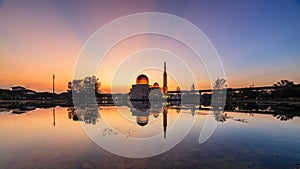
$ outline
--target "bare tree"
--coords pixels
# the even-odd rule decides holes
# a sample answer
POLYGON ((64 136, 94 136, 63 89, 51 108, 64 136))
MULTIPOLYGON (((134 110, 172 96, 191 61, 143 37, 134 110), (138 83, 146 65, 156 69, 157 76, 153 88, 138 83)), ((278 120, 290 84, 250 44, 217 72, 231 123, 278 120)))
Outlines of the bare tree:
POLYGON ((226 79, 222 78, 220 78, 218 77, 214 84, 213 88, 216 89, 222 89, 227 88, 226 79))

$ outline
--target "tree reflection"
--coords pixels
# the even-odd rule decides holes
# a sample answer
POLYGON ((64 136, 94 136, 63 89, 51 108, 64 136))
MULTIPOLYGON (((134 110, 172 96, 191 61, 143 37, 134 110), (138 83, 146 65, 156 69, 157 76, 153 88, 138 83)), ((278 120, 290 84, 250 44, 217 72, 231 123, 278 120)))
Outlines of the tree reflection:
POLYGON ((278 119, 282 121, 285 121, 293 119, 295 117, 300 116, 300 111, 299 106, 294 106, 286 103, 276 104, 278 105, 272 104, 258 104, 254 102, 242 102, 238 103, 235 103, 230 105, 226 110, 237 112, 242 112, 249 113, 250 115, 254 113, 267 114, 271 114, 278 119))
MULTIPOLYGON (((300 116, 300 112, 299 107, 286 104, 272 105, 263 104, 261 105, 254 102, 240 102, 238 103, 233 103, 229 105, 226 105, 225 110, 212 106, 210 108, 206 107, 202 107, 197 108, 198 104, 182 104, 179 106, 169 105, 167 109, 174 109, 178 114, 182 109, 186 110, 190 110, 190 114, 193 115, 197 114, 196 110, 209 110, 213 112, 214 117, 217 122, 224 122, 228 119, 233 117, 228 117, 226 112, 240 112, 250 114, 252 117, 254 113, 265 114, 270 114, 281 121, 285 121, 293 119, 295 117, 300 116)), ((136 116, 138 125, 147 125, 150 115, 156 118, 160 115, 163 106, 161 102, 145 101, 147 102, 130 102, 130 106, 126 105, 121 106, 128 106, 132 112, 132 116, 136 116)), ((83 121, 88 124, 96 124, 101 116, 98 111, 98 106, 95 105, 91 106, 69 107, 67 110, 68 114, 68 118, 77 121, 83 121)), ((239 122, 248 123, 248 121, 241 119, 232 119, 239 122)))
POLYGON ((117 134, 119 133, 114 130, 109 128, 105 128, 104 130, 103 128, 102 135, 102 136, 113 135, 119 135, 117 134))
POLYGON ((227 117, 227 113, 223 113, 225 112, 222 110, 215 110, 217 109, 213 110, 213 113, 215 117, 215 120, 218 122, 225 122, 227 117))
POLYGON ((300 113, 299 108, 290 106, 286 106, 282 105, 284 106, 278 106, 274 107, 274 112, 273 116, 282 121, 285 121, 293 119, 295 116, 299 116, 300 113))
POLYGON ((100 115, 98 112, 98 108, 90 107, 78 107, 76 108, 72 107, 67 109, 68 113, 68 117, 69 119, 73 119, 75 121, 83 121, 88 124, 95 124, 99 121, 100 115))
POLYGON ((72 107, 67 109, 68 113, 68 117, 69 119, 73 119, 74 121, 78 121, 78 117, 75 111, 75 108, 72 107))

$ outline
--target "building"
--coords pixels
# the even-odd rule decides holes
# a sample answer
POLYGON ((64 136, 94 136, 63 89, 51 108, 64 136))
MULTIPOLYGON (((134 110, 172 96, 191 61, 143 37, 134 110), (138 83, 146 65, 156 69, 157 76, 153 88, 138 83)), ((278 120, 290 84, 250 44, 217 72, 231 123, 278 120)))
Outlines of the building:
POLYGON ((161 101, 162 97, 162 89, 160 88, 158 83, 156 81, 150 89, 149 100, 151 101, 155 101, 153 102, 157 101, 161 101))
POLYGON ((147 76, 143 74, 142 74, 138 76, 136 80, 136 84, 134 85, 132 85, 132 87, 130 91, 130 99, 133 100, 148 100, 149 98, 150 89, 149 85, 149 81, 147 76))
POLYGON ((10 88, 13 90, 11 91, 25 91, 27 89, 21 86, 14 86, 10 88))
POLYGON ((36 96, 36 92, 32 90, 28 89, 24 88, 26 87, 18 86, 14 86, 12 87, 11 87, 13 95, 14 95, 14 99, 32 99, 36 96))
POLYGON ((158 83, 156 82, 151 86, 149 85, 149 81, 147 76, 143 74, 142 74, 138 76, 136 80, 136 84, 134 85, 132 85, 132 87, 130 91, 130 100, 161 100, 162 98, 162 93, 161 88, 160 88, 158 83))
POLYGON ((167 94, 168 90, 167 85, 167 79, 166 66, 166 62, 164 62, 163 84, 163 88, 160 88, 158 83, 156 81, 151 87, 149 84, 149 80, 147 76, 143 74, 139 75, 136 80, 136 84, 134 85, 132 85, 132 87, 130 90, 130 100, 161 100, 162 98, 162 93, 167 94))

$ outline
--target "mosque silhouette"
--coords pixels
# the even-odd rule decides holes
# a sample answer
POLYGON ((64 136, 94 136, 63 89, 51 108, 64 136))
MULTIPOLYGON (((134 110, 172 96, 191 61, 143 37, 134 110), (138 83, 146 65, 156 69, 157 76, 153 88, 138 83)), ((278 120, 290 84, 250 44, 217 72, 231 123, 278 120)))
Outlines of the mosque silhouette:
POLYGON ((163 85, 161 89, 156 81, 153 85, 149 85, 149 80, 147 76, 143 74, 139 75, 136 79, 136 84, 132 85, 132 87, 130 90, 130 96, 131 108, 132 116, 136 116, 136 121, 138 125, 143 126, 147 125, 149 121, 149 116, 153 115, 154 119, 158 117, 160 112, 163 112, 163 123, 164 137, 166 137, 167 119, 167 107, 162 105, 162 100, 163 94, 167 94, 168 90, 167 83, 166 62, 164 62, 163 85))
POLYGON ((132 85, 132 87, 130 90, 130 100, 135 101, 146 101, 150 99, 151 100, 161 100, 162 98, 162 94, 167 94, 168 91, 167 82, 166 63, 165 61, 164 64, 163 82, 163 86, 161 89, 156 81, 153 85, 149 85, 149 80, 147 76, 143 74, 139 75, 136 79, 136 84, 132 85))

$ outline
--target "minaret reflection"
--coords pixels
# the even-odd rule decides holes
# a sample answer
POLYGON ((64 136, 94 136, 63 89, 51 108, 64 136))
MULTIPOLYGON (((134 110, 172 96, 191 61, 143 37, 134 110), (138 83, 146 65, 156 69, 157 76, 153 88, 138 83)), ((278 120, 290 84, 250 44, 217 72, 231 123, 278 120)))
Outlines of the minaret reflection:
POLYGON ((53 107, 53 125, 55 128, 55 107, 53 107))
POLYGON ((166 138, 166 134, 167 124, 167 118, 168 110, 166 106, 164 106, 163 109, 163 124, 164 134, 164 138, 166 138))

